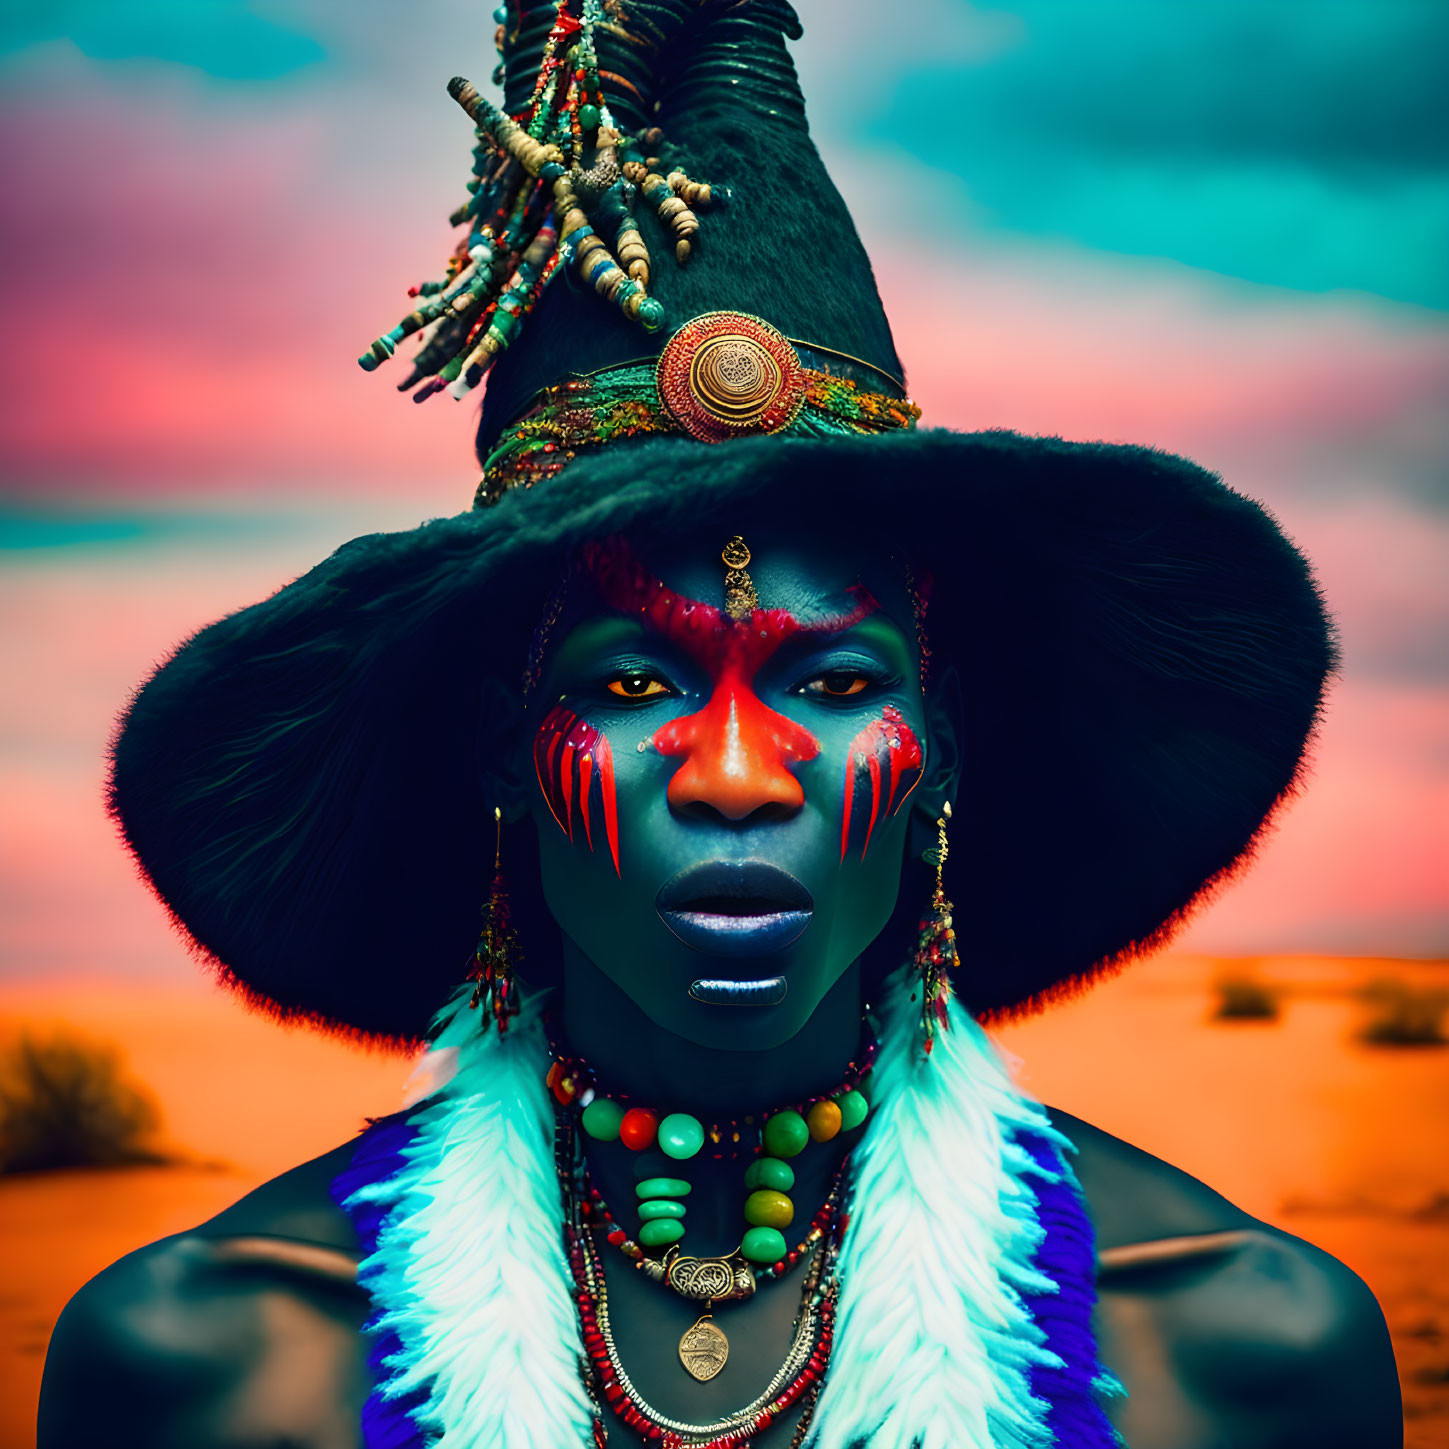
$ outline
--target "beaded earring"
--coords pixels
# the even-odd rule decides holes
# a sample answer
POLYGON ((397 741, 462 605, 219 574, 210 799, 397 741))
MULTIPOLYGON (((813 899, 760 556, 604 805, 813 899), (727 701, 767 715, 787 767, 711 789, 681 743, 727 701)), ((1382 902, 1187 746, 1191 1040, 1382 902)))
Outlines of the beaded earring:
POLYGON ((508 892, 501 868, 501 808, 494 807, 496 832, 494 876, 488 900, 483 909, 484 924, 475 950, 473 968, 468 978, 476 983, 469 1005, 475 1010, 485 1001, 501 1036, 507 1031, 509 1019, 519 1012, 514 973, 521 959, 516 932, 511 925, 508 892))
POLYGON ((922 919, 913 963, 922 995, 921 1026, 924 1053, 928 1056, 933 1048, 936 1031, 949 1029, 948 1003, 952 992, 950 974, 959 964, 952 914, 954 908, 944 892, 943 871, 948 854, 947 825, 953 812, 948 800, 937 822, 937 844, 925 852, 923 858, 935 867, 936 876, 929 914, 922 919))

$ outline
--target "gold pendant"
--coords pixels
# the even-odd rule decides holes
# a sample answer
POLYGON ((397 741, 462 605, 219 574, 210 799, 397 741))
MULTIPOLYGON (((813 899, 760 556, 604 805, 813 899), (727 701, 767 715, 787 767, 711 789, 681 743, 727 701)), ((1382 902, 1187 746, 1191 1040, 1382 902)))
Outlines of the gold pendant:
POLYGON ((696 1381, 705 1382, 716 1376, 724 1368, 730 1349, 726 1335, 714 1323, 707 1312, 693 1324, 680 1339, 678 1347, 679 1356, 685 1369, 696 1381))
POLYGON ((738 1300, 753 1295, 756 1286, 753 1271, 737 1250, 726 1257, 705 1258, 682 1255, 672 1249, 663 1264, 663 1279, 667 1286, 684 1298, 705 1302, 738 1300))

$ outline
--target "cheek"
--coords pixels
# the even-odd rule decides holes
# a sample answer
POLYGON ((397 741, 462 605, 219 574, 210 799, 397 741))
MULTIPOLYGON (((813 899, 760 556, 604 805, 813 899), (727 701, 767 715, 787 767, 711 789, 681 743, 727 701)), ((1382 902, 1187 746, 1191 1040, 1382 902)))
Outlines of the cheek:
POLYGON ((533 746, 534 763, 539 786, 553 818, 571 842, 581 844, 591 851, 596 848, 600 828, 618 875, 619 871, 618 821, 613 756, 609 741, 602 731, 559 704, 548 713, 536 733, 533 746))
POLYGON ((895 706, 886 706, 879 717, 865 726, 850 743, 843 772, 843 802, 841 836, 841 861, 857 843, 863 860, 878 823, 898 813, 922 777, 924 757, 919 739, 895 706))

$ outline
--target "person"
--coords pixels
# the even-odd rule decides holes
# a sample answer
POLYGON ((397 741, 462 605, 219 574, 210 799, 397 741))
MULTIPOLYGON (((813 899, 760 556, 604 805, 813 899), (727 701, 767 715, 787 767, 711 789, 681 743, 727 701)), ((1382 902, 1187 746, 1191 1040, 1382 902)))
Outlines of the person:
POLYGON ((1147 449, 918 430, 865 253, 810 140, 787 48, 799 25, 779 0, 571 0, 502 9, 505 106, 452 83, 479 132, 465 241, 408 318, 363 355, 370 368, 422 332, 408 386, 465 394, 486 378, 476 508, 405 534, 358 539, 273 597, 201 631, 155 674, 131 707, 115 749, 113 803, 129 844, 178 922, 245 998, 292 1020, 428 1047, 413 1103, 195 1228, 127 1256, 79 1292, 57 1324, 42 1391, 39 1446, 477 1445, 870 1446, 1376 1449, 1401 1442, 1394 1363, 1377 1305, 1357 1277, 1321 1252, 1246 1216, 1199 1181, 1019 1091, 980 1024, 1044 1005, 1158 945, 1239 867, 1298 775, 1333 653, 1309 568, 1262 510, 1189 462, 1147 449))

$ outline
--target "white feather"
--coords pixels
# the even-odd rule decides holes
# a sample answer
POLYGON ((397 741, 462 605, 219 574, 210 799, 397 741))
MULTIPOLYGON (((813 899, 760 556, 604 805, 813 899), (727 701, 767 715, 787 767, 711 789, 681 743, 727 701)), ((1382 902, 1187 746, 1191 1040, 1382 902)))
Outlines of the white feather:
POLYGON ((1011 1168, 1025 1161, 1009 1137, 1019 1127, 1055 1136, 1041 1107, 1021 1097, 986 1035, 953 1001, 950 1030, 937 1033, 932 1055, 925 1057, 918 1042, 919 999, 912 1000, 912 975, 902 970, 887 986, 869 1129, 857 1154, 851 1216, 842 1251, 838 1335, 810 1442, 813 1449, 842 1449, 866 1441, 875 1449, 1020 1449, 1050 1443, 1042 1403, 1030 1394, 1028 1371, 1032 1361, 1053 1362, 1017 1290, 1043 1283, 1030 1264, 1041 1239, 1033 1195, 1011 1168))
POLYGON ((419 1134, 406 1151, 407 1167, 365 1192, 374 1201, 391 1207, 374 1253, 360 1271, 382 1313, 381 1326, 394 1330, 404 1348, 387 1387, 390 1396, 430 1384, 427 1408, 415 1416, 444 1449, 532 1449, 589 1443, 593 1410, 577 1375, 582 1343, 560 1228, 560 1202, 553 1155, 553 1111, 544 1083, 547 1055, 537 999, 526 1001, 506 1036, 480 1029, 479 1012, 468 1010, 469 985, 451 1002, 434 1050, 456 1049, 456 1070, 438 1097, 413 1115, 419 1134))

